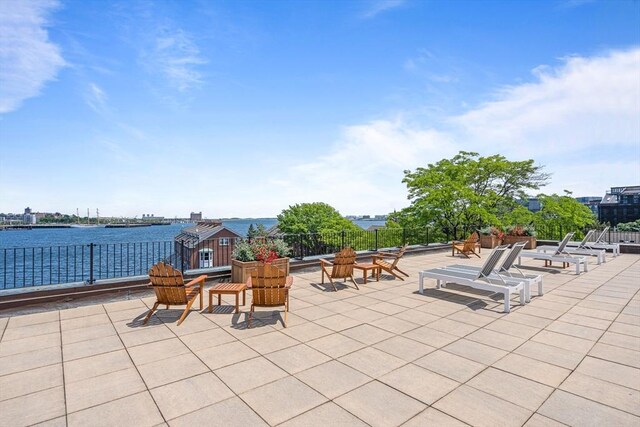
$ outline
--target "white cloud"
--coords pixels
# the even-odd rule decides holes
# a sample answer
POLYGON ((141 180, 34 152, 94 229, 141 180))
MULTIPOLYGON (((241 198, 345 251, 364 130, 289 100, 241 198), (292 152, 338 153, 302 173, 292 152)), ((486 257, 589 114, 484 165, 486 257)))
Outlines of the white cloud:
POLYGON ((94 83, 90 83, 88 89, 85 94, 85 99, 88 105, 95 111, 99 113, 104 113, 106 106, 107 95, 98 85, 94 83))
POLYGON ((404 169, 414 169, 453 155, 459 150, 476 151, 483 155, 502 154, 511 160, 533 159, 553 174, 551 184, 542 191, 562 193, 565 188, 577 195, 600 195, 611 186, 637 184, 640 180, 640 51, 636 48, 595 57, 569 57, 557 68, 544 67, 535 69, 533 82, 497 90, 494 100, 444 122, 443 130, 405 115, 346 127, 341 138, 327 150, 327 154, 311 162, 301 162, 280 173, 277 180, 273 179, 270 194, 279 196, 257 204, 264 208, 273 207, 272 215, 291 203, 317 201, 327 202, 345 214, 368 213, 386 213, 408 205, 406 186, 401 183, 404 169))
POLYGON ((181 92, 200 86, 202 82, 202 74, 197 67, 208 62, 201 55, 198 47, 189 34, 183 30, 165 27, 161 29, 159 33, 154 36, 150 46, 141 54, 149 72, 159 72, 170 87, 181 92))
POLYGON ((2 0, 0 4, 0 114, 10 112, 19 108, 24 100, 33 97, 38 96, 47 82, 55 79, 60 69, 66 65, 58 46, 50 41, 47 30, 49 14, 58 7, 58 2, 50 0, 31 1, 11 0, 2 0))
POLYGON ((405 0, 374 0, 369 4, 367 9, 360 15, 364 19, 370 19, 375 17, 381 13, 402 6, 405 2, 405 0))

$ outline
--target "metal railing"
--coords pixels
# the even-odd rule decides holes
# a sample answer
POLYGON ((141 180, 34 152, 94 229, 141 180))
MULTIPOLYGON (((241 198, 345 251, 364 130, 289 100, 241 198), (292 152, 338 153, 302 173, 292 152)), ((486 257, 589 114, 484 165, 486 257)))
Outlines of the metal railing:
MULTIPOLYGON (((0 290, 83 282, 91 285, 99 280, 123 278, 146 275, 151 266, 162 260, 181 270, 203 270, 231 265, 232 249, 240 238, 216 238, 200 242, 184 241, 167 241, 101 244, 89 243, 81 245, 55 246, 0 249, 0 290)), ((375 251, 381 248, 399 247, 405 243, 426 245, 445 238, 428 228, 416 229, 382 228, 381 229, 309 234, 284 234, 267 237, 267 239, 282 238, 291 249, 291 257, 297 259, 332 254, 347 246, 359 251, 375 251)))

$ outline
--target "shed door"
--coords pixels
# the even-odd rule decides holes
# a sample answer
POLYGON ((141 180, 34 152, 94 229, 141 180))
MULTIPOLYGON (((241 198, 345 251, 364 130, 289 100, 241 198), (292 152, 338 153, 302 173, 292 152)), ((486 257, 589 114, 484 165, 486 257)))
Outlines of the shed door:
POLYGON ((209 248, 206 248, 199 251, 199 268, 209 268, 213 267, 213 250, 209 248))

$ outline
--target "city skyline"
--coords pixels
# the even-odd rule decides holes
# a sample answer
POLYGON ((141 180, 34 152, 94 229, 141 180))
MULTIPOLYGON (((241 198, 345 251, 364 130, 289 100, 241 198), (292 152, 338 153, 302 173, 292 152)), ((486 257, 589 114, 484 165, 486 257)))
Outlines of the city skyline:
POLYGON ((409 205, 402 173, 455 155, 460 149, 485 155, 502 154, 510 160, 533 159, 552 175, 549 185, 539 191, 548 194, 571 190, 574 197, 601 196, 611 187, 638 184, 640 175, 640 2, 552 0, 538 2, 369 0, 355 1, 264 2, 148 1, 117 2, 7 1, 0 3, 0 183, 0 212, 20 211, 28 206, 42 212, 59 212, 98 208, 104 217, 134 217, 146 212, 170 218, 201 210, 210 217, 274 217, 293 203, 325 202, 344 214, 387 214, 409 205))

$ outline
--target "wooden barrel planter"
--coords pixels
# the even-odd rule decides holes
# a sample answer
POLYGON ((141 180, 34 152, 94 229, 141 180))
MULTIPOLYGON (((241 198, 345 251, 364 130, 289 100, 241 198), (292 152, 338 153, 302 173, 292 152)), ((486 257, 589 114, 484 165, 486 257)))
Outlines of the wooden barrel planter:
MULTIPOLYGON (((232 258, 231 269, 231 283, 245 283, 250 275, 253 269, 257 268, 259 261, 253 261, 243 262, 232 258)), ((289 257, 279 258, 272 261, 271 264, 285 271, 286 275, 289 275, 289 257)))

